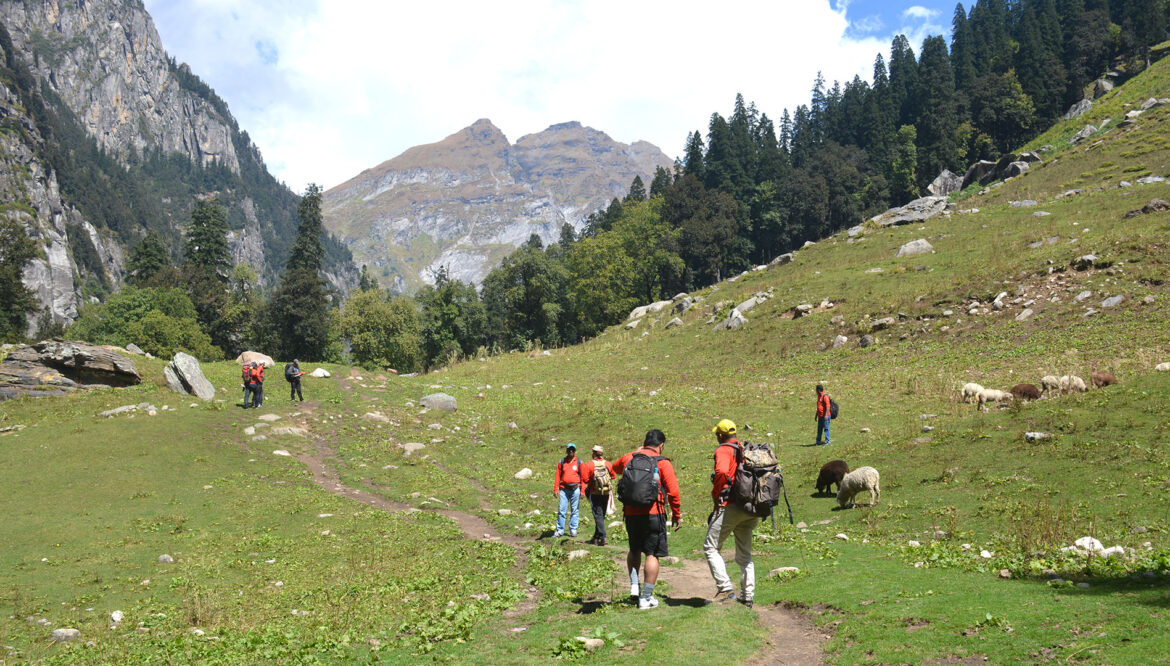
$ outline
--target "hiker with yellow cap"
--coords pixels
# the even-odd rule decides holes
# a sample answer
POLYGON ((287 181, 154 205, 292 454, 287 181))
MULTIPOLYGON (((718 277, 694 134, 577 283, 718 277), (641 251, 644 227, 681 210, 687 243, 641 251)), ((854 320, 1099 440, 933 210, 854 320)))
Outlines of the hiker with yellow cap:
POLYGON ((714 507, 708 522, 708 530, 704 543, 704 552, 717 589, 714 601, 721 604, 737 601, 752 607, 755 586, 754 565, 752 557, 752 533, 760 518, 731 501, 731 493, 738 466, 742 458, 742 448, 736 436, 736 424, 728 419, 723 419, 713 428, 718 444, 714 454, 714 468, 711 494, 714 507), (720 550, 728 536, 734 534, 735 543, 735 560, 741 570, 741 582, 740 595, 736 595, 720 550))

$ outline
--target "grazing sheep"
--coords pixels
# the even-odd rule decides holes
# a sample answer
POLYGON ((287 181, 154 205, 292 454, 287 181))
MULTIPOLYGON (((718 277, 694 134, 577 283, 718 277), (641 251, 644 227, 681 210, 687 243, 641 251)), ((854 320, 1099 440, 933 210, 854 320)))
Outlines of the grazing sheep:
POLYGON ((1010 393, 1018 400, 1038 400, 1041 396, 1041 389, 1032 384, 1022 383, 1011 388, 1010 393))
POLYGON ((832 484, 837 484, 838 492, 841 487, 841 483, 844 476, 850 472, 849 467, 845 461, 839 460, 833 460, 822 466, 816 482, 817 494, 832 494, 832 484))
POLYGON ((1072 375, 1064 375, 1059 378, 1061 392, 1066 393, 1074 391, 1081 392, 1086 392, 1088 389, 1083 379, 1078 376, 1072 375))
POLYGON ((1118 383, 1117 377, 1111 373, 1106 371, 1095 371, 1091 373, 1091 382, 1094 388, 1101 388, 1118 383))
POLYGON ((1011 401, 1015 398, 1012 393, 994 389, 985 389, 977 394, 977 403, 980 408, 984 407, 985 403, 996 402, 1004 402, 1011 401))
POLYGON ((863 490, 868 490, 870 494, 870 506, 875 505, 880 500, 879 473, 874 467, 864 466, 845 475, 839 485, 837 500, 840 507, 847 508, 854 506, 853 498, 863 490))
POLYGON ((1165 362, 1159 364, 1155 366, 1154 370, 1158 372, 1165 372, 1170 371, 1170 362, 1165 362))
POLYGON ((1050 394, 1060 390, 1060 380, 1058 377, 1051 375, 1046 375, 1041 380, 1042 391, 1050 394))
POLYGON ((968 382, 962 388, 962 399, 965 404, 977 396, 980 391, 984 390, 984 387, 974 382, 968 382))

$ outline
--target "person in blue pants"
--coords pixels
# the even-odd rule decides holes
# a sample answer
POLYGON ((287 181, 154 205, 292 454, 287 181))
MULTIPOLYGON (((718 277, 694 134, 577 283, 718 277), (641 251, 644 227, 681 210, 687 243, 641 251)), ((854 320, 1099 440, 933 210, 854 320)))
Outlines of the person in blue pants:
POLYGON ((576 454, 576 446, 573 442, 566 445, 566 455, 557 465, 555 477, 555 489, 558 499, 558 511, 556 528, 553 537, 560 537, 564 535, 566 518, 568 512, 569 531, 570 537, 576 537, 579 523, 579 501, 581 493, 581 463, 576 454))
POLYGON ((816 445, 822 445, 822 431, 824 436, 823 445, 828 445, 830 441, 831 401, 829 394, 825 393, 823 385, 819 384, 816 387, 817 399, 815 420, 817 424, 816 445))

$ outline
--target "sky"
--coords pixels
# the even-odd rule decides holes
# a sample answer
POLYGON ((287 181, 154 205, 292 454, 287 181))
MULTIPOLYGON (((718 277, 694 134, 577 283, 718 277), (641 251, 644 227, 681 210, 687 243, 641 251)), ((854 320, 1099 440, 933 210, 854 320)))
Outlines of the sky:
POLYGON ((144 0, 169 54, 207 82, 228 104, 237 121, 258 146, 271 172, 299 193, 310 182, 331 188, 413 146, 441 140, 481 118, 489 118, 511 141, 573 119, 622 141, 650 140, 672 158, 682 154, 688 132, 705 131, 712 112, 729 115, 738 92, 773 119, 807 101, 818 70, 829 80, 870 79, 876 54, 888 55, 892 37, 905 33, 917 52, 925 36, 949 33, 955 0, 632 0, 430 0, 144 0))

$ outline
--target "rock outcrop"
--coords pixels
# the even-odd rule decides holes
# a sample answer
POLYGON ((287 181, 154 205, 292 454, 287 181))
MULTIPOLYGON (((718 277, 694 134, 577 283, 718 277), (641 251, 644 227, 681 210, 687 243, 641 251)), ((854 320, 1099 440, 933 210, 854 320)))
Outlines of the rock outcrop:
POLYGON ((513 145, 489 120, 483 119, 437 143, 417 146, 325 192, 323 209, 326 227, 346 243, 359 263, 369 264, 385 286, 401 286, 409 292, 430 281, 440 268, 446 267, 451 277, 478 283, 501 258, 535 234, 546 244, 558 240, 566 222, 579 230, 588 215, 626 193, 635 175, 648 185, 657 166, 669 169, 672 163, 658 148, 646 142, 618 143, 602 132, 573 122, 554 125, 541 132, 524 136, 513 145))
POLYGON ((435 393, 423 397, 420 401, 420 405, 426 408, 452 412, 457 410, 457 399, 450 395, 445 393, 435 393))
POLYGON ((910 202, 904 206, 892 208, 881 214, 873 217, 870 221, 884 227, 902 225, 926 221, 940 214, 945 210, 947 202, 946 197, 923 197, 910 202))
POLYGON ((205 401, 211 401, 215 395, 214 386, 206 379, 196 358, 183 352, 178 352, 164 370, 164 377, 169 387, 176 392, 193 395, 205 401))
POLYGON ((253 351, 244 351, 235 358, 237 363, 244 364, 249 364, 253 362, 259 363, 265 368, 271 368, 276 364, 271 357, 261 353, 253 351))
POLYGON ((961 190, 964 178, 945 169, 927 187, 928 192, 932 195, 938 197, 944 197, 961 190))
POLYGON ((142 380, 132 361, 111 349, 80 342, 53 339, 13 349, 0 364, 0 401, 22 396, 61 395, 80 388, 99 386, 125 386, 139 384, 142 380))

